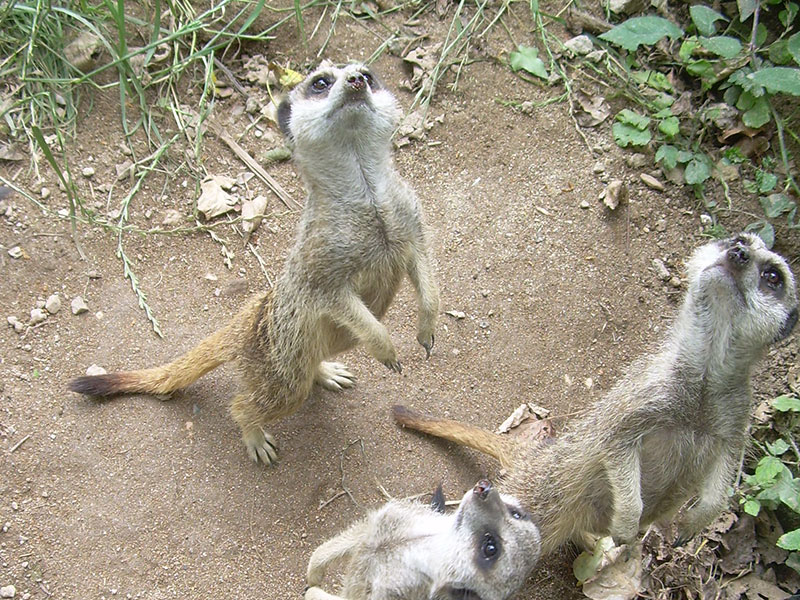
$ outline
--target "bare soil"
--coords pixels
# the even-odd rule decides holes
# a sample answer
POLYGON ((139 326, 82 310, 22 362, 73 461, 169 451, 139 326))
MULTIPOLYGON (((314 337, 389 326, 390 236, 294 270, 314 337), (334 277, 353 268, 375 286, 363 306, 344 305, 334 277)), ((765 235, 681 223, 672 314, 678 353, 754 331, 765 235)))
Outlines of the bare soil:
MULTIPOLYGON (((526 115, 495 100, 542 101, 556 92, 524 82, 499 63, 485 59, 463 69, 456 90, 441 86, 429 117, 444 116, 427 137, 396 152, 397 167, 414 185, 427 215, 444 311, 464 311, 464 320, 442 314, 430 361, 415 341, 415 300, 406 284, 385 319, 404 365, 402 376, 389 371, 358 349, 341 357, 358 376, 357 387, 337 394, 316 389, 302 410, 271 427, 281 445, 281 463, 274 469, 250 462, 225 405, 237 386, 234 368, 221 367, 166 403, 151 397, 126 397, 100 403, 66 392, 66 382, 95 362, 109 370, 137 368, 170 360, 224 323, 251 293, 268 285, 257 262, 228 227, 220 229, 236 255, 231 270, 224 266, 219 247, 207 234, 124 236, 125 249, 166 337, 156 338, 115 256, 116 238, 95 227, 80 226, 79 239, 87 258, 81 261, 66 222, 44 214, 18 195, 7 199, 13 215, 0 218, 0 308, 26 322, 36 302, 58 292, 62 310, 23 334, 0 327, 0 543, 0 585, 16 585, 18 598, 301 598, 305 567, 312 549, 385 500, 381 488, 396 498, 427 493, 441 480, 449 497, 458 497, 482 475, 497 476, 499 466, 482 455, 400 430, 390 420, 389 406, 398 403, 494 428, 523 401, 533 401, 568 419, 611 387, 629 361, 654 346, 670 321, 682 290, 659 278, 651 262, 658 257, 680 278, 683 259, 701 242, 700 206, 691 193, 673 186, 660 193, 646 187, 611 140, 609 123, 587 133, 592 150, 578 134, 565 103, 554 103, 526 115), (626 181, 631 198, 612 213, 597 200, 606 176, 626 181), (69 302, 81 294, 90 312, 73 316, 69 302), (24 257, 13 260, 6 250, 20 245, 24 257)), ((107 203, 94 186, 115 180, 114 165, 122 162, 118 94, 94 94, 68 154, 85 201, 107 203), (91 180, 78 175, 84 165, 96 168, 91 180)), ((183 168, 179 150, 171 151, 168 173, 153 174, 131 204, 131 221, 145 227, 158 225, 169 208, 191 215, 196 176, 183 168)), ((272 277, 281 270, 299 216, 270 196, 271 213, 252 240, 272 277)), ((542 561, 520 599, 581 598, 571 574, 572 549, 542 561)), ((798 357, 796 335, 766 358, 755 379, 757 400, 783 391, 786 371, 798 357)), ((342 19, 325 55, 332 60, 366 59, 378 43, 351 19, 342 19)), ((24 166, 3 164, 0 170, 36 196, 44 184, 54 191, 46 203, 57 210, 67 203, 48 167, 39 182, 24 166)), ((208 135, 201 159, 210 173, 235 176, 246 170, 226 148, 208 135)), ((374 67, 407 108, 414 97, 398 85, 408 74, 399 58, 384 53, 374 67)), ((301 62, 295 32, 287 26, 270 45, 247 51, 301 62)), ((233 108, 244 101, 235 95, 217 104, 214 116, 235 136, 245 130, 249 118, 233 108)), ((305 195, 291 162, 269 167, 270 173, 299 201, 305 195)), ((270 148, 271 134, 258 139, 252 130, 240 141, 253 156, 270 148)), ((778 247, 795 259, 800 242, 796 234, 781 234, 778 247)), ((512 45, 499 27, 486 44, 508 49, 512 45)), ((746 217, 731 215, 723 223, 733 231, 747 222, 746 217)), ((118 183, 110 207, 115 207, 128 188, 118 183)), ((447 26, 428 13, 432 32, 447 26)), ((520 30, 518 40, 533 43, 533 33, 520 30)), ((269 193, 253 180, 248 184, 259 193, 269 193)), ((320 42, 309 46, 309 63, 320 42)), ((186 89, 188 105, 198 92, 186 89)))

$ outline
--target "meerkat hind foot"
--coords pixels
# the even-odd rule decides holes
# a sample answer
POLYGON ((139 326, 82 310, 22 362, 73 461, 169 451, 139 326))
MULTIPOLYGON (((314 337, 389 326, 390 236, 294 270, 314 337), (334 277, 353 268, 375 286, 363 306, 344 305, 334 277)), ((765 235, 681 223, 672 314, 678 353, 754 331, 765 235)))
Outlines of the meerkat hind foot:
POLYGON ((344 364, 337 362, 322 361, 319 366, 315 378, 315 382, 326 389, 333 391, 340 391, 343 389, 352 387, 355 383, 355 377, 347 368, 344 364))
POLYGON ((260 427, 256 427, 251 431, 243 435, 243 440, 246 446, 248 454, 255 463, 260 461, 269 466, 277 463, 278 457, 278 446, 277 442, 273 436, 260 427))

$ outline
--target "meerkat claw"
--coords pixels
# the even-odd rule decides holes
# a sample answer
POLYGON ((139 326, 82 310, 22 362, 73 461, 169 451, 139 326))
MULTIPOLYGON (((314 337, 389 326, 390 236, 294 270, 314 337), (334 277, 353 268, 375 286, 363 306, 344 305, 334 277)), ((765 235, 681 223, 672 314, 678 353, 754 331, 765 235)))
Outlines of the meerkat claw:
POLYGON ((352 387, 355 383, 355 376, 351 374, 344 364, 337 362, 332 362, 324 361, 318 366, 315 382, 325 388, 332 391, 340 391, 343 389, 352 387))
POLYGON ((245 438, 245 443, 250 458, 255 462, 262 462, 266 465, 275 465, 278 461, 278 444, 273 436, 259 427, 245 438))
POLYGON ((403 373, 402 372, 402 364, 398 361, 386 360, 388 361, 383 361, 384 365, 391 370, 399 374, 403 373))
POLYGON ((427 361, 430 357, 435 343, 435 339, 434 335, 431 335, 430 342, 421 342, 421 344, 425 350, 426 354, 426 359, 427 361))

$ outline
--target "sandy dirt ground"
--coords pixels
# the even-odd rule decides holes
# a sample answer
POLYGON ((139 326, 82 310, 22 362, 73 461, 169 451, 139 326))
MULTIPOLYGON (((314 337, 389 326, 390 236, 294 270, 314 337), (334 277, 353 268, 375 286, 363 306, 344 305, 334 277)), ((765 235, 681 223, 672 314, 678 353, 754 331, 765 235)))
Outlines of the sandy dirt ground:
MULTIPOLYGON (((202 233, 179 236, 125 236, 125 248, 166 337, 156 338, 115 258, 116 238, 96 228, 81 226, 78 234, 87 259, 81 261, 66 223, 45 215, 18 195, 5 200, 12 214, 0 218, 0 463, 0 585, 15 585, 18 598, 269 598, 279 600, 302 597, 306 561, 315 547, 385 500, 381 488, 396 498, 429 492, 441 481, 448 496, 456 499, 482 475, 497 476, 499 466, 482 455, 400 430, 391 421, 388 407, 397 403, 495 428, 520 402, 533 401, 565 419, 589 404, 613 384, 630 360, 656 345, 672 316, 683 289, 657 275, 652 260, 660 259, 680 279, 684 257, 703 240, 699 205, 691 193, 671 186, 663 193, 648 189, 625 161, 627 153, 613 145, 608 124, 587 132, 591 147, 578 135, 565 103, 550 104, 527 115, 495 100, 541 101, 556 92, 521 81, 503 65, 486 60, 466 66, 454 91, 442 85, 429 116, 442 117, 425 138, 396 152, 397 168, 413 183, 426 212, 443 309, 430 361, 415 341, 416 305, 407 282, 385 319, 404 366, 402 376, 391 372, 358 349, 341 357, 359 377, 356 387, 337 394, 316 388, 302 410, 271 427, 281 446, 281 463, 273 469, 250 462, 226 407, 238 384, 234 368, 221 367, 169 401, 135 396, 99 403, 68 392, 65 383, 94 363, 115 371, 169 361, 226 322, 248 295, 269 285, 254 257, 227 228, 235 254, 232 270, 224 267, 219 245, 202 233), (62 310, 20 335, 4 323, 9 315, 26 322, 36 303, 55 293, 61 297, 62 310), (625 180, 631 197, 612 214, 598 199, 606 177, 625 180), (80 294, 90 311, 73 316, 69 302, 80 294), (16 245, 24 252, 17 260, 6 252, 16 245), (462 320, 443 311, 462 311, 462 320)), ((123 161, 117 91, 94 95, 69 154, 72 165, 96 169, 92 180, 78 176, 80 190, 91 202, 94 184, 115 179, 114 165, 123 161)), ((190 216, 196 182, 173 155, 173 171, 149 178, 131 205, 131 220, 144 226, 159 224, 169 208, 190 216)), ((272 277, 280 271, 299 217, 270 196, 270 215, 252 240, 272 277)), ((579 598, 570 566, 575 550, 568 549, 540 563, 520 599, 579 598)), ((754 378, 757 399, 781 392, 787 368, 797 361, 796 335, 768 355, 754 378)), ((351 21, 342 21, 325 54, 335 61, 367 58, 379 43, 351 21)), ((5 163, 0 170, 37 196, 43 184, 54 191, 46 203, 57 209, 67 205, 49 168, 42 181, 5 163)), ((246 170, 228 150, 209 137, 202 160, 210 173, 235 176, 246 170)), ((400 59, 385 53, 374 66, 406 108, 414 97, 398 85, 409 76, 400 59)), ((267 46, 247 50, 302 64, 294 31, 288 28, 267 46)), ((230 132, 242 132, 248 120, 232 108, 241 98, 220 100, 214 115, 230 132)), ((305 195, 291 162, 269 167, 270 173, 299 201, 305 195)), ((251 131, 240 142, 256 156, 274 136, 255 137, 251 131)), ((796 260, 799 240, 787 233, 777 247, 796 260)), ((511 41, 499 30, 487 43, 511 49, 511 41)), ((748 221, 735 214, 722 222, 733 231, 748 221)), ((534 33, 522 29, 518 39, 532 42, 534 33)))

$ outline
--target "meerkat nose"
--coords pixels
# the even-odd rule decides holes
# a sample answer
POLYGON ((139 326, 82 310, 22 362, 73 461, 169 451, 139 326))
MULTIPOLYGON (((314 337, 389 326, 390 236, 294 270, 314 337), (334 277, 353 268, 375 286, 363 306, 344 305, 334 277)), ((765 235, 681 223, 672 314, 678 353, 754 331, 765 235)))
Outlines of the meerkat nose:
POLYGON ((487 478, 482 480, 478 481, 472 492, 483 500, 485 500, 491 491, 492 489, 492 484, 487 478))
POLYGON ((741 244, 738 243, 730 248, 727 253, 728 259, 734 264, 738 266, 743 266, 748 263, 750 256, 748 250, 741 244))
POLYGON ((366 80, 363 74, 359 73, 355 73, 348 76, 346 80, 349 87, 355 90, 360 90, 366 87, 366 80))

